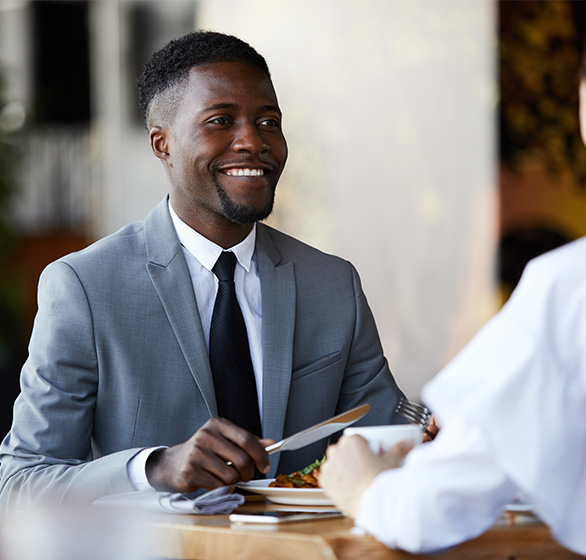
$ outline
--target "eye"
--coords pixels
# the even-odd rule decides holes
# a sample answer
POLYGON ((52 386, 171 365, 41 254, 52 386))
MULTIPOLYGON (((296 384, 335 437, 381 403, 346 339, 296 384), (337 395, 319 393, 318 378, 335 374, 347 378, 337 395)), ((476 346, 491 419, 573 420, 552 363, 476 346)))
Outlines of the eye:
POLYGON ((231 124, 232 121, 228 117, 222 116, 218 117, 216 117, 209 120, 208 122, 212 124, 215 124, 223 126, 231 124))
POLYGON ((280 123, 278 119, 272 118, 265 118, 267 119, 262 119, 259 123, 260 126, 262 126, 270 128, 280 128, 280 123))

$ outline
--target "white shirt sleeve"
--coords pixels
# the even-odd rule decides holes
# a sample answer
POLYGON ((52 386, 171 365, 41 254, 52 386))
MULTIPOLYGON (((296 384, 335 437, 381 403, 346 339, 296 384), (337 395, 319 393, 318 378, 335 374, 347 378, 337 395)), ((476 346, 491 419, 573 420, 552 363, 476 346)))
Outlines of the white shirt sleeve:
POLYGON ((503 511, 503 506, 515 497, 516 488, 493 459, 490 447, 479 429, 453 420, 447 428, 443 428, 434 442, 419 446, 408 455, 402 468, 386 471, 377 476, 364 493, 361 500, 356 525, 370 533, 389 547, 402 549, 414 553, 436 552, 478 535, 493 525, 503 511))
POLYGON ((586 407, 586 237, 532 260, 526 267, 519 285, 506 305, 424 391, 424 398, 431 408, 446 416, 446 426, 452 410, 481 428, 494 453, 494 458, 540 518, 549 526, 555 538, 565 546, 586 555, 586 532, 584 526, 586 511, 586 425, 583 420, 586 407))
POLYGON ((166 448, 162 446, 149 448, 144 449, 135 455, 127 464, 127 471, 129 479, 131 483, 137 491, 154 490, 154 488, 149 484, 146 473, 146 462, 153 451, 166 448))
POLYGON ((586 407, 586 242, 585 238, 540 257, 528 264, 518 287, 506 305, 446 368, 423 389, 423 399, 438 416, 442 429, 435 441, 416 448, 408 455, 402 468, 381 473, 366 490, 360 503, 357 524, 389 546, 416 552, 436 551, 475 537, 493 524, 507 502, 520 492, 563 545, 581 554, 586 554, 586 444, 586 424, 583 420, 586 407))

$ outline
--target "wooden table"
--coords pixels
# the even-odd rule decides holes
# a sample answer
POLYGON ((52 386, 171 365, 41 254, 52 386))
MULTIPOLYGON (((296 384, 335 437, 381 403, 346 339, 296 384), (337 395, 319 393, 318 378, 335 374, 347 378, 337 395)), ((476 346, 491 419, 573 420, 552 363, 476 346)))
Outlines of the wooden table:
MULTIPOLYGON (((337 559, 384 560, 404 560, 415 556, 404 552, 390 550, 369 535, 361 534, 354 530, 352 521, 346 518, 284 524, 275 527, 255 524, 230 524, 227 515, 206 516, 168 515, 153 521, 149 528, 150 550, 155 557, 189 560, 232 560, 247 559, 262 560, 272 558, 283 560, 333 560, 337 559)), ((509 526, 503 521, 478 538, 460 545, 436 557, 440 560, 524 560, 528 559, 565 560, 584 558, 561 547, 551 536, 548 528, 534 518, 509 526)), ((280 508, 276 505, 253 499, 242 506, 238 511, 246 512, 280 508)))

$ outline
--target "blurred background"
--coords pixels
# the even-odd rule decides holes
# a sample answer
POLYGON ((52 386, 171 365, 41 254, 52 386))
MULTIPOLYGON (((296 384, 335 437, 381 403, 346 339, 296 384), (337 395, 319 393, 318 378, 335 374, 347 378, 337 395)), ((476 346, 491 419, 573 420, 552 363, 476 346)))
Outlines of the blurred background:
POLYGON ((134 82, 148 56, 170 39, 199 28, 230 32, 251 43, 267 59, 284 115, 284 129, 291 153, 277 192, 276 209, 268 222, 308 243, 347 258, 358 267, 395 378, 411 398, 418 399, 421 386, 447 363, 507 299, 529 258, 586 234, 586 153, 579 136, 577 120, 577 71, 585 3, 565 0, 533 1, 457 0, 0 0, 0 373, 1 377, 0 436, 7 432, 36 307, 36 286, 41 269, 53 260, 146 215, 168 191, 162 167, 150 151, 147 134, 139 118, 134 82))

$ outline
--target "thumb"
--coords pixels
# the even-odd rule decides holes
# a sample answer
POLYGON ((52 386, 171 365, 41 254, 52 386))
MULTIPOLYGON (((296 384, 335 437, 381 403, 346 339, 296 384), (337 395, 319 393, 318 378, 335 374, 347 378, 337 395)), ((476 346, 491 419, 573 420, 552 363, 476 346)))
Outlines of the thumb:
POLYGON ((386 468, 396 468, 401 466, 404 457, 410 452, 413 447, 413 442, 409 440, 405 440, 397 443, 386 452, 381 457, 384 462, 386 468))
POLYGON ((397 451, 401 457, 404 457, 412 450, 414 446, 414 442, 411 440, 403 440, 405 441, 401 441, 396 444, 397 451))

